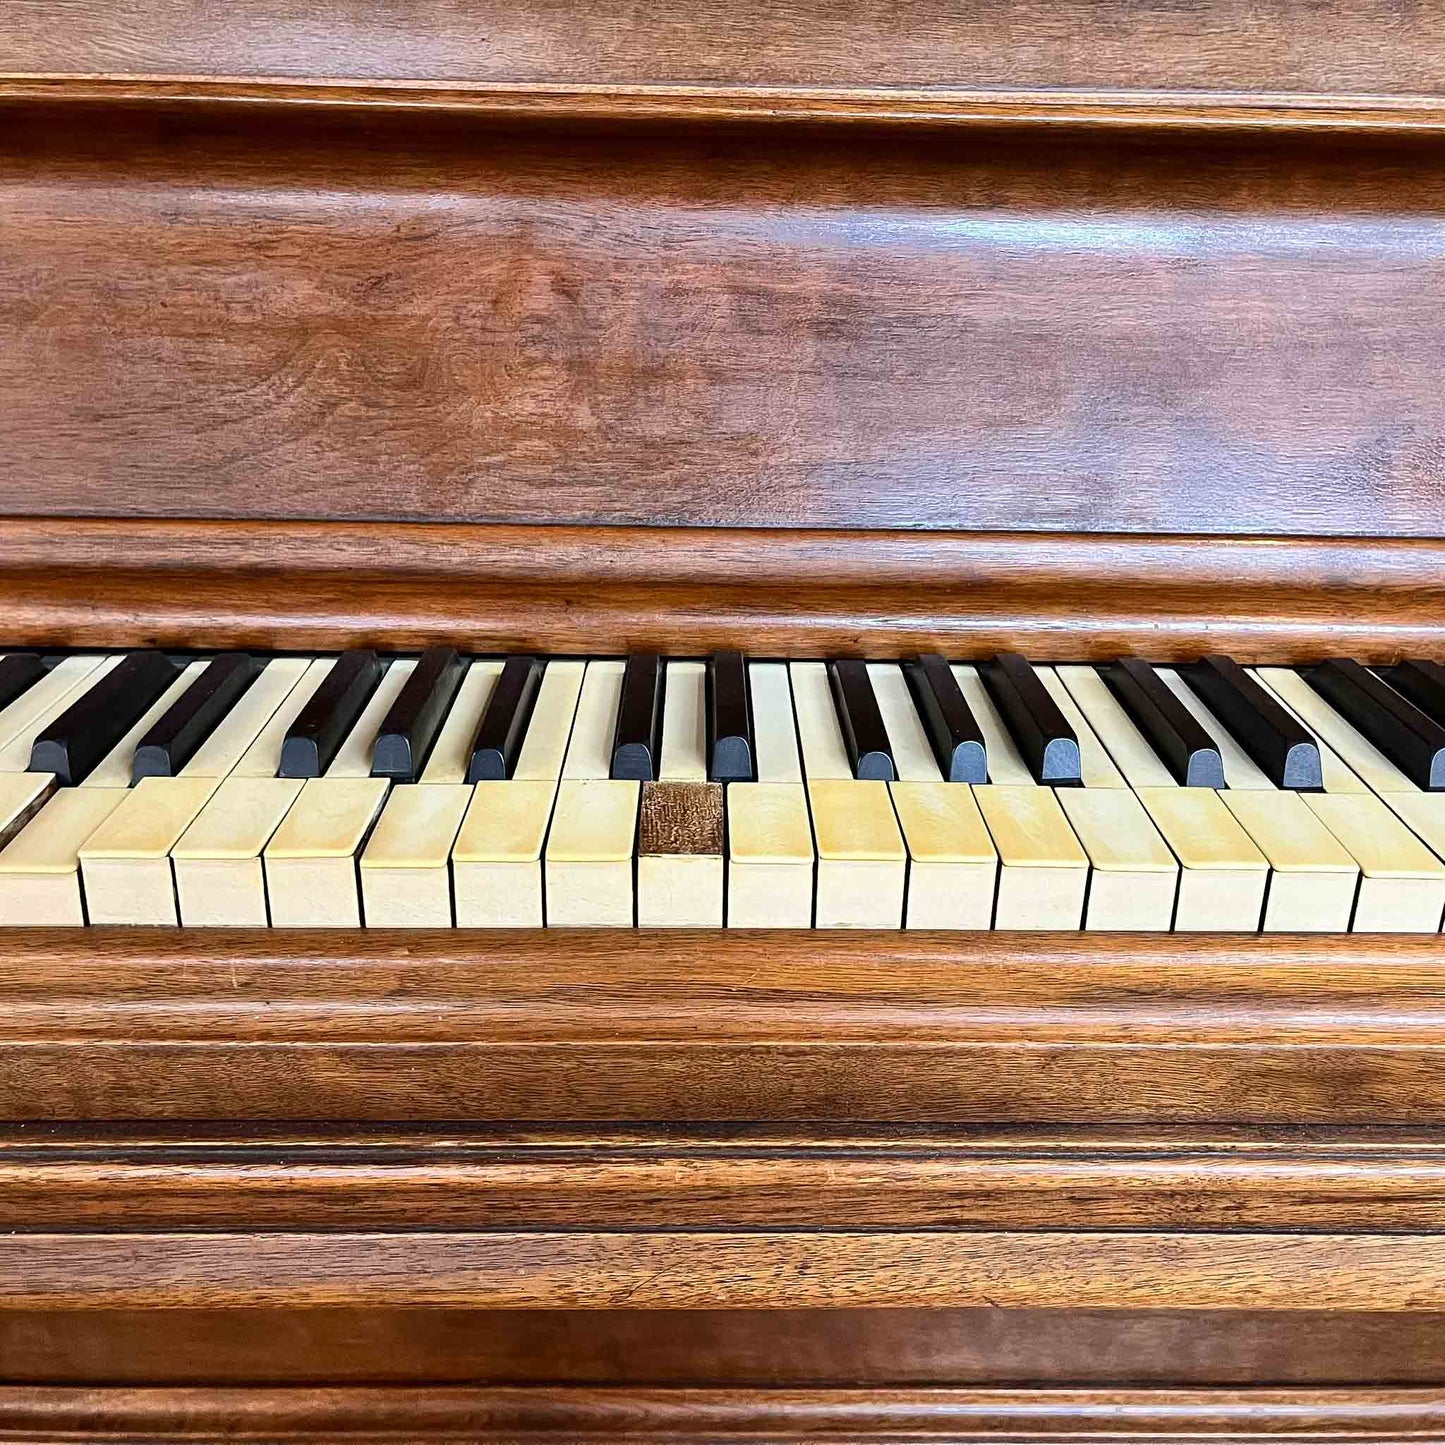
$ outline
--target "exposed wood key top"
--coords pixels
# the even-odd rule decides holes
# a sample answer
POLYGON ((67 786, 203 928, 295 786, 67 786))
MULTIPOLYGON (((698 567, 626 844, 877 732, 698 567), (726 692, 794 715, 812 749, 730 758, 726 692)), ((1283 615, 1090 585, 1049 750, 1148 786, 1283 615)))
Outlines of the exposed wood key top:
POLYGON ((843 659, 828 663, 828 675, 840 729, 854 779, 861 781, 891 782, 898 776, 891 746, 865 662, 855 659, 843 659))
POLYGON ((1445 789, 1445 729, 1400 693, 1358 663, 1348 659, 1332 659, 1304 670, 1305 680, 1418 787, 1429 790, 1445 789))
POLYGON ((716 653, 709 663, 709 779, 723 783, 753 781, 756 776, 754 730, 747 662, 740 651, 716 653))
POLYGON ((1101 675, 1121 705, 1181 786, 1221 789, 1226 786, 1222 756, 1215 741, 1148 663, 1129 657, 1101 670, 1101 675))
POLYGON ((660 658, 655 653, 629 656, 625 667, 613 741, 610 775, 614 780, 650 781, 659 777, 662 719, 662 688, 663 670, 660 658))
POLYGON ((286 778, 311 778, 323 776, 377 686, 383 672, 375 651, 356 650, 341 654, 291 725, 282 744, 278 776, 286 778))
POLYGON ((457 651, 449 647, 435 647, 422 654, 380 726, 373 749, 371 774, 405 784, 415 783, 420 776, 465 671, 457 651))
POLYGON ((1073 786, 1082 784, 1081 757, 1078 738, 1063 713, 1025 657, 1016 653, 1001 653, 978 668, 980 677, 1018 748, 1036 784, 1056 786, 1073 786))
POLYGON ((245 652, 233 652, 214 658, 197 679, 155 723, 137 744, 132 762, 132 781, 136 783, 147 777, 172 777, 178 774, 241 697, 253 685, 261 670, 260 662, 245 652))
POLYGON ((159 651, 133 652, 96 682, 36 737, 32 749, 29 771, 54 774, 63 786, 81 784, 175 680, 178 670, 175 662, 159 651))
POLYGON ((1192 665, 1177 670, 1213 714, 1219 719, 1275 787, 1300 791, 1319 791, 1323 786, 1322 762, 1315 740, 1295 718, 1235 661, 1223 655, 1209 655, 1192 665))

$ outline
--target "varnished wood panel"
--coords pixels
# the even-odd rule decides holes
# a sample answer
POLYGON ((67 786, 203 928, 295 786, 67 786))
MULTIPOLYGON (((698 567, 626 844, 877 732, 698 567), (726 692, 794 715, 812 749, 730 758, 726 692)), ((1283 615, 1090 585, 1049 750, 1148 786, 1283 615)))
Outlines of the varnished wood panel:
POLYGON ((0 1309, 349 1308, 418 1307, 524 1309, 996 1308, 1325 1310, 1438 1313, 1445 1305, 1445 1258, 1436 1236, 1123 1232, 850 1232, 840 1231, 303 1233, 11 1234, 0 1236, 0 1309))
POLYGON ((1011 0, 1006 4, 926 0, 901 10, 857 0, 804 0, 780 9, 755 0, 663 4, 642 24, 624 0, 579 7, 486 0, 426 0, 359 7, 332 0, 249 0, 220 8, 188 0, 9 0, 0 25, 0 61, 8 71, 202 75, 416 77, 508 83, 892 86, 1328 91, 1398 94, 1438 91, 1445 60, 1438 3, 1331 0, 1303 9, 1281 1, 1207 0, 1181 8, 1164 0, 1011 0))
POLYGON ((1445 1040, 1445 966, 1435 937, 859 933, 827 936, 743 931, 227 932, 134 929, 6 930, 0 937, 0 1117, 8 1119, 283 1119, 1067 1121, 1071 1122, 1436 1123, 1445 1107, 1439 1052, 1445 1040))
POLYGON ((1445 1229, 1445 1145, 1434 1135, 1386 1131, 1057 1129, 883 1130, 815 1126, 806 1133, 763 1126, 714 1129, 611 1128, 371 1130, 339 1125, 310 1131, 193 1125, 147 1130, 50 1124, 0 1130, 0 1229, 136 1231, 281 1229, 826 1228, 845 1221, 853 1229, 963 1228, 1146 1229, 1360 1232, 1427 1231, 1445 1229))
POLYGON ((756 656, 900 656, 933 649, 961 658, 1020 648, 1037 660, 1075 661, 1129 654, 1167 661, 1223 650, 1246 662, 1310 661, 1342 652, 1367 661, 1445 654, 1445 544, 1423 540, 1275 539, 697 529, 27 519, 0 520, 0 641, 12 645, 242 647, 311 651, 358 645, 411 650, 446 642, 467 651, 621 654, 642 650, 687 657, 735 647, 756 656))
POLYGON ((188 1388, 30 1388, 0 1386, 0 1430, 8 1440, 205 1441, 260 1436, 291 1441, 400 1439, 449 1441, 647 1439, 674 1441, 748 1439, 850 1442, 871 1438, 953 1441, 1069 1438, 1077 1440, 1217 1439, 1224 1433, 1233 1441, 1348 1439, 1352 1441, 1445 1439, 1445 1410, 1436 1391, 1401 1389, 1104 1390, 948 1389, 828 1390, 626 1389, 188 1388))
POLYGON ((26 1312, 0 1310, 0 1350, 9 1383, 455 1383, 685 1386, 711 1382, 760 1387, 1000 1384, 1225 1384, 1330 1385, 1372 1383, 1438 1385, 1445 1376, 1445 1315, 1266 1311, 906 1310, 465 1311, 410 1308, 374 1310, 213 1310, 26 1312))
POLYGON ((1126 137, 772 130, 682 127, 510 126, 475 118, 363 120, 20 106, 4 114, 0 194, 1 513, 1240 533, 1433 535, 1441 531, 1445 401, 1436 385, 1445 310, 1431 249, 1435 213, 1445 201, 1445 150, 1432 141, 1183 139, 1167 147, 1126 137))

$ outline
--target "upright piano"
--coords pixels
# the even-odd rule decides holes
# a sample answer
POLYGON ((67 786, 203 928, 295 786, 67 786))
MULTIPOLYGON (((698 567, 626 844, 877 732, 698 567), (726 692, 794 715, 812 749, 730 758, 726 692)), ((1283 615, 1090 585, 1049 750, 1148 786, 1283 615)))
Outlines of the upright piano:
POLYGON ((3 1440, 1445 1440, 1445 20, 1442 0, 908 0, 592 0, 8 0, 0 14, 0 1429, 3 1440))

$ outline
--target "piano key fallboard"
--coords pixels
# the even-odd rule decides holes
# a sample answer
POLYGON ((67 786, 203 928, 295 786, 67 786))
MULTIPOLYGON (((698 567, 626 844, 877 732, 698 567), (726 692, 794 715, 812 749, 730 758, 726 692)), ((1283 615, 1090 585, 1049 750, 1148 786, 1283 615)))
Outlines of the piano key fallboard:
POLYGON ((148 924, 197 926, 1058 929, 1201 932, 1438 932, 1445 909, 1445 795, 1435 743, 1445 735, 1427 661, 1371 669, 1341 658, 1301 667, 1247 667, 1220 655, 1167 667, 1131 657, 1112 663, 1034 665, 1017 652, 963 662, 929 654, 901 661, 751 659, 733 651, 706 659, 473 657, 440 646, 415 659, 359 650, 331 656, 10 653, 0 663, 9 701, 0 709, 0 923, 16 925, 148 924))

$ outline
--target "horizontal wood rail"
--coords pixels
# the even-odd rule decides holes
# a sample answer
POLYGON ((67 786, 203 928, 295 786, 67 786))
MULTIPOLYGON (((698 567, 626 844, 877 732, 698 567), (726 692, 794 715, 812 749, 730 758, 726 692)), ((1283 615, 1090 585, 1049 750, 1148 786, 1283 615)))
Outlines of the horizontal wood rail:
POLYGON ((1148 1229, 1358 1232, 1440 1231, 1445 1225, 1445 1141, 1433 1134, 1392 1131, 1065 1128, 996 1129, 732 1126, 722 1129, 638 1127, 387 1128, 184 1125, 164 1128, 42 1125, 0 1129, 0 1229, 18 1231, 586 1229, 824 1229, 846 1220, 849 1229, 1148 1229))
POLYGON ((710 1121, 1436 1123, 1445 1109, 1445 966, 1436 937, 669 932, 264 932, 89 929, 0 933, 0 1117, 8 1119, 257 1119, 710 1121))
POLYGON ((1445 542, 1415 539, 1153 537, 1121 535, 396 524, 377 522, 227 522, 42 518, 0 520, 0 642, 10 645, 228 647, 325 650, 361 643, 411 649, 445 641, 472 651, 518 649, 595 654, 647 649, 680 656, 736 646, 757 656, 860 655, 888 658, 930 648, 968 657, 1016 646, 1042 661, 1137 654, 1161 661, 1226 650, 1245 661, 1293 661, 1343 653, 1365 660, 1445 655, 1445 542))
POLYGON ((304 1442, 403 1437, 419 1441, 632 1439, 681 1440, 742 1438, 823 1442, 910 1438, 957 1441, 1069 1438, 1097 1441, 1153 1439, 1306 1440, 1438 1440, 1445 1437, 1445 1412, 1437 1390, 1397 1388, 1029 1389, 1015 1388, 726 1389, 709 1388, 307 1387, 279 1388, 0 1386, 0 1430, 7 1440, 186 1440, 264 1436, 304 1442))

